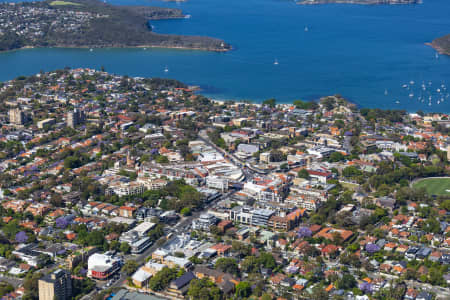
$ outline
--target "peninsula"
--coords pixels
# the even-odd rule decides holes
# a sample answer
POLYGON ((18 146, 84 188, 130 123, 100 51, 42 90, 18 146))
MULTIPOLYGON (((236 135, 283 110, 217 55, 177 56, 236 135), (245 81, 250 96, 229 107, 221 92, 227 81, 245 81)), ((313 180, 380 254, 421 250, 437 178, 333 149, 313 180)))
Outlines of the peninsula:
POLYGON ((302 5, 307 5, 330 4, 353 4, 374 5, 385 5, 408 4, 419 4, 423 1, 419 0, 301 0, 296 3, 302 5))
POLYGON ((432 41, 432 43, 428 44, 431 46, 439 52, 439 53, 447 55, 450 55, 450 34, 447 35, 439 38, 438 38, 432 41))
POLYGON ((63 1, 50 1, 27 3, 6 3, 0 5, 0 51, 37 47, 63 47, 86 48, 121 47, 154 47, 195 49, 213 51, 228 51, 232 47, 219 39, 207 37, 161 34, 152 32, 149 20, 184 18, 182 11, 177 9, 143 6, 115 6, 95 0, 74 0, 69 2, 63 1))

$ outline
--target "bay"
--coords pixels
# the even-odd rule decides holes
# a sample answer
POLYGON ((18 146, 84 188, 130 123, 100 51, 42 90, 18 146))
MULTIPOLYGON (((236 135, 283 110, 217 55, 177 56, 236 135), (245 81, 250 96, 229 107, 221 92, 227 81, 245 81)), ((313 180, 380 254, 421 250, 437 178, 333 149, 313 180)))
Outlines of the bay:
POLYGON ((34 74, 41 70, 48 71, 66 66, 99 68, 103 65, 107 71, 123 75, 172 78, 203 87, 202 94, 218 99, 251 100, 257 102, 274 97, 280 102, 288 103, 296 99, 313 100, 325 95, 340 94, 362 107, 372 107, 443 112, 450 112, 450 98, 445 98, 450 89, 450 56, 439 55, 437 59, 435 50, 424 44, 440 36, 450 33, 450 0, 426 0, 420 5, 332 5, 302 6, 290 1, 264 0, 229 1, 205 0, 190 0, 180 3, 143 0, 113 0, 108 3, 123 5, 147 5, 179 8, 192 17, 188 19, 151 21, 155 32, 176 34, 203 35, 220 38, 233 45, 234 49, 228 53, 166 49, 95 49, 91 52, 87 49, 29 49, 0 53, 0 80, 7 80, 22 75, 34 74), (421 88, 422 82, 426 87, 425 91, 421 88))

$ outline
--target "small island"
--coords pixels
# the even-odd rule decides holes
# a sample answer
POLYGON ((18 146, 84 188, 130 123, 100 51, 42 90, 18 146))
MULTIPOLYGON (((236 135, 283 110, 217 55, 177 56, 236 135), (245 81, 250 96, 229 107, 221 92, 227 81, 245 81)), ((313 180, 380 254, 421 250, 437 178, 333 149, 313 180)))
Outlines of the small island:
POLYGON ((222 40, 208 37, 161 34, 153 33, 149 20, 185 18, 181 10, 177 9, 145 6, 116 6, 104 3, 97 0, 71 0, 69 1, 54 1, 11 3, 0 4, 0 51, 39 47, 95 48, 116 47, 154 47, 192 49, 215 51, 227 51, 232 48, 222 40))
POLYGON ((409 4, 419 4, 423 1, 419 0, 301 0, 296 3, 302 5, 307 5, 330 4, 352 4, 373 5, 386 5, 409 4))
POLYGON ((433 42, 428 45, 432 46, 435 49, 441 54, 450 55, 450 34, 447 35, 439 38, 438 38, 432 41, 433 42))

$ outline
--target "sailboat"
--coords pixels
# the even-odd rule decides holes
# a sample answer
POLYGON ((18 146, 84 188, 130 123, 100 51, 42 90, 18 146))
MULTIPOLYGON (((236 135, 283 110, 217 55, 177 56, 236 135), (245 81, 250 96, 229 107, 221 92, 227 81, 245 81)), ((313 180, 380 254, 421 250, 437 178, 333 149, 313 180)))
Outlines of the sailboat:
POLYGON ((166 66, 164 70, 165 73, 166 71, 166 74, 169 70, 167 66, 166 66))
POLYGON ((279 63, 277 59, 276 58, 273 64, 275 65, 278 65, 279 63))

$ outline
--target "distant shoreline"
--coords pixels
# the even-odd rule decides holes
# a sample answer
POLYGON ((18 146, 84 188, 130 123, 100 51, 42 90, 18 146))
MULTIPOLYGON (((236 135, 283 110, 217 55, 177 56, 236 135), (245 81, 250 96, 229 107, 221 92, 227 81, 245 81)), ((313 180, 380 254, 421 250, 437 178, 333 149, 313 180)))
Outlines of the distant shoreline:
POLYGON ((33 28, 45 28, 34 31, 29 30, 22 37, 15 33, 11 26, 5 30, 4 38, 0 42, 0 52, 32 48, 157 48, 199 50, 217 52, 225 52, 231 50, 232 46, 219 39, 205 36, 183 35, 163 34, 152 32, 151 20, 178 19, 188 18, 179 9, 145 6, 124 6, 107 4, 97 0, 73 0, 77 5, 55 7, 50 0, 40 2, 35 2, 11 6, 0 4, 9 22, 13 25, 20 21, 16 16, 29 13, 32 9, 34 14, 32 20, 36 24, 33 28), (64 18, 71 20, 76 25, 63 27, 65 31, 55 30, 50 26, 48 30, 44 25, 49 17, 55 18, 59 23, 64 23, 64 18), (36 32, 40 34, 38 38, 34 38, 36 32))
POLYGON ((300 0, 296 2, 296 3, 300 5, 310 5, 333 4, 346 4, 367 5, 394 5, 417 4, 421 4, 423 0, 300 0))
POLYGON ((233 50, 232 47, 224 49, 210 49, 198 47, 171 46, 148 45, 130 46, 107 46, 103 47, 95 46, 82 46, 64 45, 59 46, 44 47, 34 46, 26 46, 19 48, 12 49, 6 50, 0 50, 0 53, 5 53, 30 49, 50 49, 54 48, 59 49, 94 49, 92 50, 99 49, 135 49, 152 48, 166 49, 187 50, 203 51, 214 52, 219 52, 217 53, 227 52, 233 50))

